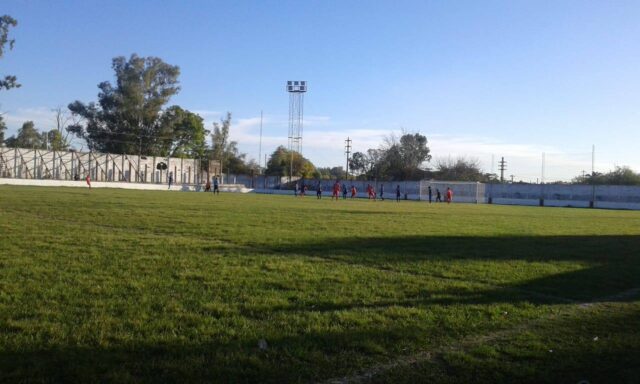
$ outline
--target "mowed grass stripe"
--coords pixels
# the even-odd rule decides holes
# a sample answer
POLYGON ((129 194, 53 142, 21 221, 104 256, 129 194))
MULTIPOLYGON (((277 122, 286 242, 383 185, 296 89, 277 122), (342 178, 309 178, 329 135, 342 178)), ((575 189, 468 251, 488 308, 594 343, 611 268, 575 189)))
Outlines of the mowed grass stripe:
MULTIPOLYGON (((637 212, 438 204, 410 202, 329 201, 278 196, 135 191, 0 187, 0 266, 3 272, 0 283, 0 378, 10 381, 51 379, 55 381, 233 381, 288 382, 320 380, 343 375, 401 357, 454 344, 469 337, 480 337, 574 307, 566 300, 590 301, 638 287, 640 216, 637 212), (265 351, 256 347, 262 338, 270 345, 265 351)), ((519 362, 496 357, 505 367, 494 372, 493 380, 507 379, 519 362)), ((615 312, 624 317, 638 301, 635 297, 619 298, 615 312)), ((546 359, 530 362, 547 380, 546 359)), ((513 346, 520 352, 538 342, 528 345, 520 340, 513 346)), ((616 334, 634 333, 630 324, 616 334)), ((445 372, 437 381, 454 379, 445 372)), ((560 338, 560 344, 569 345, 572 340, 560 338)))

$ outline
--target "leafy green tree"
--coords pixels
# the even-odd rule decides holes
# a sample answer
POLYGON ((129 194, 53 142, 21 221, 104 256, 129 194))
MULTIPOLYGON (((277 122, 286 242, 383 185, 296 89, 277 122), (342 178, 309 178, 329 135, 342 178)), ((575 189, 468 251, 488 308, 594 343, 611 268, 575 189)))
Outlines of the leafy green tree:
POLYGON ((231 124, 231 113, 227 112, 226 118, 221 119, 221 122, 213 122, 213 131, 211 135, 212 145, 210 159, 220 161, 223 173, 228 166, 227 159, 230 153, 231 153, 236 149, 237 143, 233 141, 229 142, 229 132, 231 124))
POLYGON ((180 157, 201 158, 205 155, 206 149, 206 136, 210 132, 205 129, 202 117, 178 106, 173 106, 168 108, 163 112, 160 123, 160 128, 157 143, 159 148, 153 150, 163 156, 180 157))
POLYGON ((267 163, 266 174, 276 176, 288 176, 290 172, 292 157, 293 154, 293 171, 292 175, 307 178, 313 177, 316 171, 315 167, 309 160, 305 158, 299 153, 295 151, 292 152, 280 145, 271 155, 267 163))
POLYGON ((488 182, 492 182, 496 181, 496 176, 489 174, 483 172, 480 166, 480 161, 477 159, 467 159, 463 157, 459 157, 455 159, 448 158, 436 160, 435 171, 432 176, 438 180, 457 181, 467 181, 488 182))
POLYGON ((2 115, 0 115, 0 146, 4 143, 5 139, 4 138, 5 132, 7 128, 2 115))
POLYGON ((56 151, 63 151, 68 150, 69 146, 68 142, 64 139, 62 132, 57 129, 53 129, 48 132, 42 132, 42 147, 46 149, 50 149, 56 151))
MULTIPOLYGON (((5 50, 5 46, 8 45, 8 49, 11 50, 13 49, 15 43, 15 39, 9 39, 9 27, 17 27, 17 21, 9 15, 4 15, 0 17, 0 58, 4 57, 5 50)), ((9 75, 5 75, 4 78, 0 78, 0 90, 4 89, 7 90, 13 88, 17 88, 21 86, 17 81, 16 76, 9 75)))
POLYGON ((35 128, 33 121, 26 121, 18 131, 17 135, 9 138, 5 141, 7 146, 11 147, 32 148, 41 148, 43 144, 42 136, 40 134, 35 128))
POLYGON ((423 168, 423 164, 431 159, 430 150, 427 144, 428 142, 426 137, 418 133, 404 133, 399 139, 392 135, 386 141, 386 146, 382 149, 384 152, 382 158, 377 163, 378 173, 386 177, 389 177, 395 180, 416 180, 424 177, 425 173, 423 168))
POLYGON ((350 169, 362 179, 372 179, 380 177, 380 173, 383 166, 382 161, 385 151, 381 149, 368 149, 365 153, 361 152, 355 152, 350 160, 350 169))
POLYGON ((580 184, 611 185, 640 185, 640 173, 636 173, 629 166, 616 166, 614 170, 606 173, 600 173, 596 172, 592 175, 579 176, 573 179, 572 182, 580 184))
POLYGON ((354 152, 349 160, 349 168, 352 173, 356 175, 363 174, 367 172, 367 159, 365 154, 361 152, 354 152))
POLYGON ((336 167, 317 167, 313 177, 315 178, 328 179, 343 179, 345 176, 345 169, 341 166, 336 167), (320 177, 316 177, 317 174, 320 177))
POLYGON ((69 104, 68 108, 74 115, 83 118, 83 124, 74 124, 68 128, 75 135, 85 140, 91 150, 119 153, 140 153, 150 155, 160 155, 167 132, 167 126, 162 124, 163 107, 180 89, 178 85, 179 68, 168 64, 156 57, 140 57, 134 54, 127 60, 124 56, 113 58, 112 65, 116 79, 115 85, 105 81, 99 84, 98 104, 92 102, 87 104, 77 101, 69 104))
POLYGON ((238 142, 229 140, 229 134, 232 116, 228 111, 226 117, 217 122, 213 122, 213 131, 211 135, 212 145, 210 156, 211 159, 219 161, 223 172, 237 174, 249 174, 251 170, 247 167, 246 160, 246 154, 240 153, 237 146, 238 142))

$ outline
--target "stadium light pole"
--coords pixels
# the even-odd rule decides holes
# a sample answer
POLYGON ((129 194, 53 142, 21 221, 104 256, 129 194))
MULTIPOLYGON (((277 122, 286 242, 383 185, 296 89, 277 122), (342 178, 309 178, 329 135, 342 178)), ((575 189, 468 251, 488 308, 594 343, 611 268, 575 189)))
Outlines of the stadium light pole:
POLYGON ((302 155, 303 114, 304 104, 304 95, 307 91, 307 81, 287 81, 286 90, 289 94, 289 133, 288 133, 290 157, 290 176, 289 181, 292 182, 293 172, 293 164, 294 150, 302 155))

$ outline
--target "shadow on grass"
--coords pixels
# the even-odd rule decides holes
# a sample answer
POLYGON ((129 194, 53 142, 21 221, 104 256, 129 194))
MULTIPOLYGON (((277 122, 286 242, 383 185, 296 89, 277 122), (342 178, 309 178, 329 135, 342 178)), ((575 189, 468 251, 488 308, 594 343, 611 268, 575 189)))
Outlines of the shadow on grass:
POLYGON ((533 383, 577 382, 584 379, 595 382, 635 383, 640 374, 640 337, 637 332, 640 322, 640 313, 636 306, 616 313, 580 311, 558 319, 548 319, 516 332, 507 332, 490 339, 442 340, 428 348, 432 357, 424 361, 402 358, 411 355, 410 351, 394 350, 393 346, 409 338, 432 338, 417 327, 399 326, 382 329, 352 330, 321 333, 313 333, 269 339, 269 350, 261 351, 257 346, 257 340, 233 344, 203 342, 152 344, 133 344, 127 347, 101 348, 66 347, 48 350, 16 351, 5 350, 0 352, 0 382, 157 382, 274 383, 313 382, 368 372, 373 367, 400 359, 405 365, 376 372, 376 382, 428 382, 441 383, 474 382, 483 383, 510 382, 533 383), (593 336, 599 336, 599 341, 593 341, 593 336))
MULTIPOLYGON (((378 361, 389 361, 402 352, 395 348, 402 343, 412 346, 421 345, 419 340, 430 339, 436 347, 456 336, 442 329, 439 336, 415 324, 382 325, 376 329, 356 327, 328 333, 309 333, 299 329, 300 335, 268 338, 268 351, 259 351, 256 340, 247 335, 236 343, 188 340, 173 343, 133 342, 128 346, 88 347, 63 346, 55 349, 29 349, 25 346, 14 349, 9 344, 0 346, 0 382, 305 382, 346 375, 373 365, 378 361)), ((398 306, 421 307, 437 304, 455 305, 529 302, 537 304, 567 303, 564 298, 579 301, 637 301, 637 296, 609 296, 640 286, 640 236, 560 237, 535 237, 529 236, 493 238, 461 237, 408 237, 342 239, 256 248, 256 252, 321 258, 354 266, 412 273, 430 278, 422 263, 466 260, 496 262, 496 268, 501 268, 500 262, 521 261, 536 263, 571 261, 583 263, 586 268, 477 291, 445 287, 437 296, 409 298, 399 301, 372 303, 372 307, 398 306)), ((480 382, 551 382, 597 378, 612 378, 619 383, 640 376, 640 341, 637 334, 639 314, 637 309, 625 314, 598 312, 587 325, 584 318, 575 316, 529 332, 536 335, 535 340, 523 340, 499 347, 499 357, 487 357, 484 364, 468 364, 465 357, 447 356, 435 367, 426 366, 407 377, 407 382, 430 376, 432 382, 460 382, 466 380, 480 382), (616 335, 616 342, 573 346, 577 329, 586 329, 584 337, 616 335), (551 348, 558 349, 554 355, 526 354, 534 346, 543 352, 551 348), (527 367, 528 376, 521 375, 527 367), (550 339, 556 344, 548 347, 550 339)), ((319 303, 313 311, 346 310, 367 307, 356 303, 341 305, 319 303)), ((384 376, 387 382, 403 381, 394 376, 384 376)), ((484 328, 468 330, 479 334, 491 332, 484 328)), ((294 306, 275 310, 311 310, 294 306)))
MULTIPOLYGON (((634 295, 617 295, 623 292, 640 288, 640 236, 538 236, 468 237, 407 236, 403 237, 342 238, 314 243, 283 245, 266 250, 275 254, 308 256, 356 266, 422 275, 426 277, 442 277, 442 271, 431 271, 429 262, 435 262, 441 266, 447 262, 467 261, 480 262, 482 268, 496 269, 488 272, 499 275, 501 267, 508 274, 514 262, 527 262, 517 268, 537 268, 531 263, 576 262, 586 266, 580 269, 515 283, 503 283, 502 288, 475 292, 440 292, 458 297, 453 299, 425 299, 424 304, 436 304, 509 302, 528 301, 541 304, 568 303, 576 301, 626 301, 634 299, 634 295)), ((477 267, 471 262, 459 268, 468 268, 471 273, 477 267)), ((473 277, 461 275, 460 279, 472 280, 473 277)), ((483 281, 496 285, 490 277, 483 281)), ((457 278, 448 273, 447 278, 457 278)))
POLYGON ((371 383, 408 383, 425 382, 450 383, 638 383, 640 378, 640 334, 632 330, 640 328, 640 312, 637 306, 618 312, 611 312, 610 308, 599 311, 579 311, 570 316, 551 319, 533 324, 525 332, 507 333, 496 339, 469 344, 464 348, 446 349, 432 359, 393 368, 375 377, 371 383))

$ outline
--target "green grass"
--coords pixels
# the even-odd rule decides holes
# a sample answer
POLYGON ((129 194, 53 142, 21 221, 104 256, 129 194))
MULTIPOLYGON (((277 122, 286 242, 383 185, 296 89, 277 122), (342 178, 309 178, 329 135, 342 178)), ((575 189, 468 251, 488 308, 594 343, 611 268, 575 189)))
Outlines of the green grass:
POLYGON ((640 212, 408 202, 333 201, 280 196, 113 190, 0 186, 0 382, 320 382, 338 379, 344 382, 544 382, 637 383, 640 379, 640 212), (269 344, 265 350, 257 346, 262 338, 269 344))

